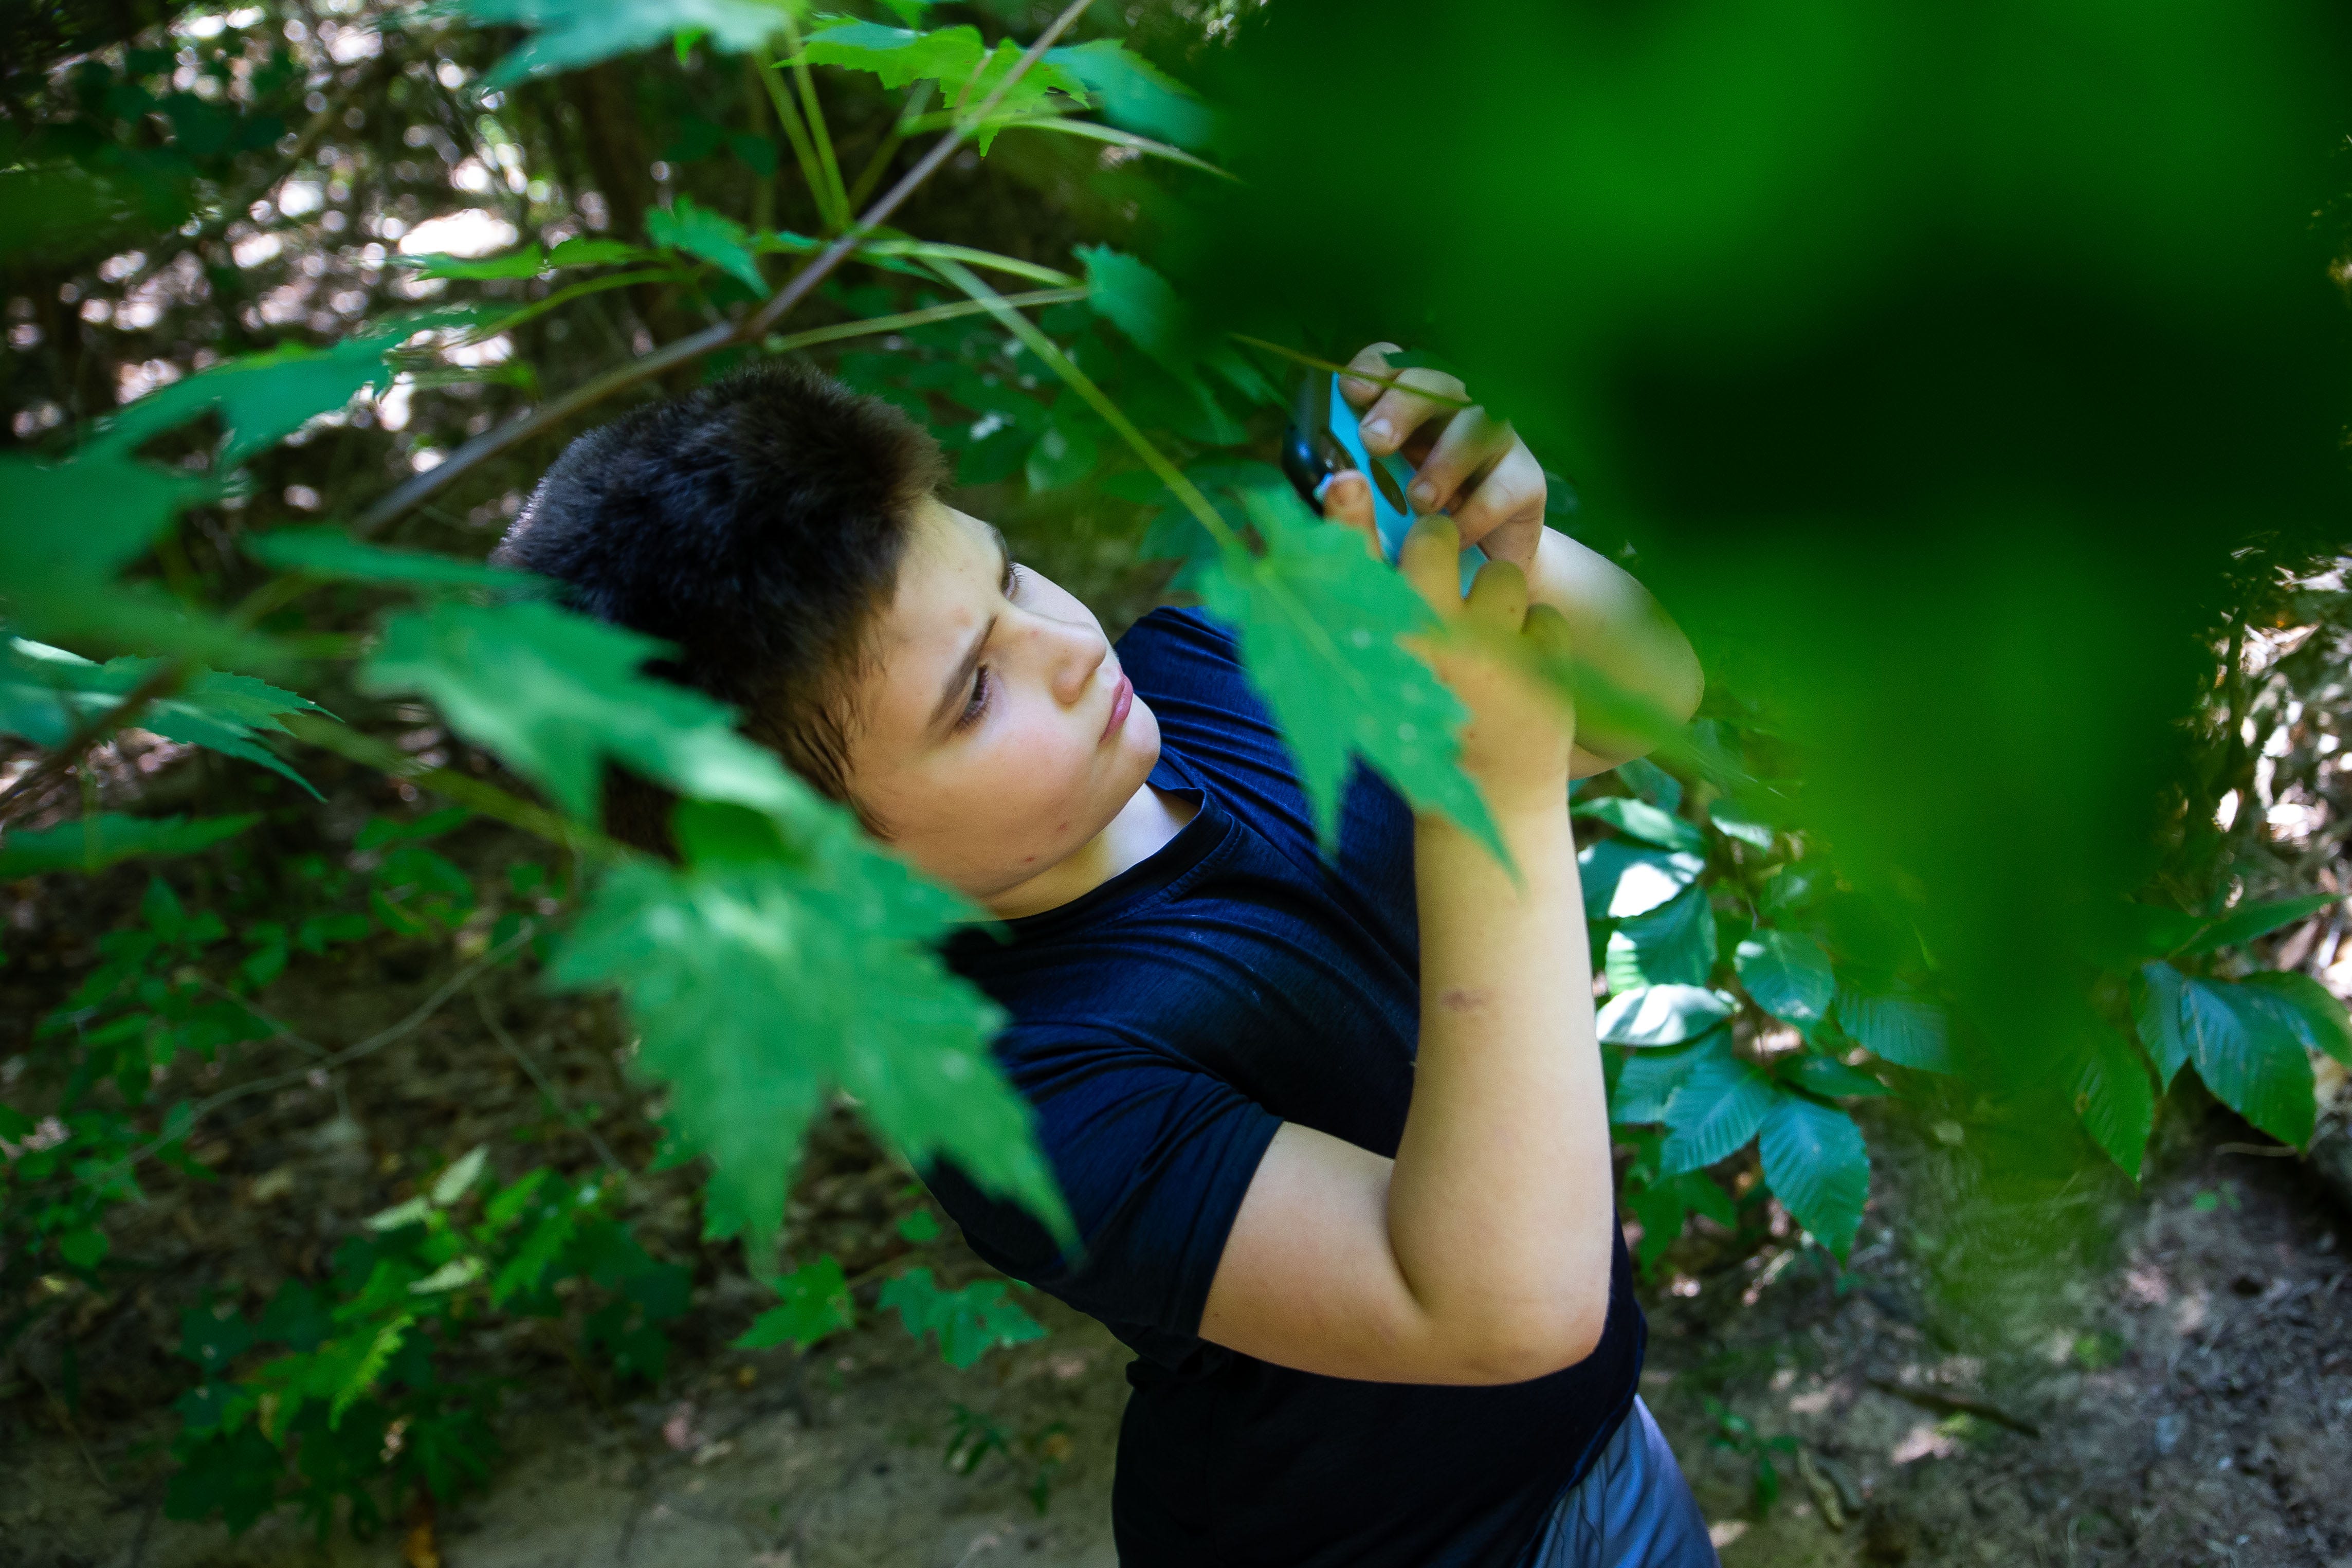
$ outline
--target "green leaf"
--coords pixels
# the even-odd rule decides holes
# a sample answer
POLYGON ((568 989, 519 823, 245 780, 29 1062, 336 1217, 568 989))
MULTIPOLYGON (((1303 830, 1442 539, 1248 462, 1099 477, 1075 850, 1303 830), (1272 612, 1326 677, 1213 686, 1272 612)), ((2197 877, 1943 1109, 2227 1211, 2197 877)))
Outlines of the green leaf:
MULTIPOLYGON (((66 651, 19 637, 0 641, 0 732, 15 732, 43 745, 58 745, 79 724, 107 713, 158 668, 158 660, 122 658, 100 665, 66 651)), ((258 731, 286 733, 278 714, 323 711, 309 700, 251 678, 198 669, 172 695, 152 700, 134 721, 139 726, 171 740, 204 746, 268 768, 315 795, 317 792, 281 759, 254 740, 258 731)))
POLYGON ((731 710, 695 691, 637 674, 638 667, 665 649, 653 640, 539 601, 485 607, 443 601, 424 613, 397 615, 386 623, 381 647, 359 673, 362 689, 377 693, 420 692, 431 699, 455 731, 541 785, 573 815, 593 821, 601 791, 601 766, 608 758, 690 796, 732 802, 790 819, 817 812, 822 804, 769 752, 733 731, 731 710))
POLYGON ((610 58, 667 44, 681 33, 698 32, 714 49, 740 55, 761 48, 783 27, 784 11, 767 0, 445 0, 433 13, 460 16, 480 26, 510 26, 532 29, 532 36, 480 80, 484 92, 499 89, 527 78, 577 68, 610 58))
POLYGON ((732 219, 698 205, 688 196, 679 195, 672 207, 648 210, 645 219, 647 237, 658 245, 685 252, 709 262, 740 280, 756 294, 765 297, 768 290, 745 229, 732 219))
POLYGON ((652 259, 651 253, 634 246, 613 240, 580 237, 562 242, 547 254, 547 266, 554 268, 611 265, 641 262, 652 259))
POLYGON ((1767 929, 1740 942, 1735 952, 1735 965, 1741 982, 1754 1000, 1769 1014, 1808 1032, 1825 1018, 1837 991, 1829 959, 1812 937, 1799 933, 1767 929))
POLYGON ((243 832, 260 820, 259 814, 191 820, 184 817, 142 818, 113 813, 104 813, 40 830, 12 830, 0 844, 0 881, 55 870, 94 871, 130 858, 151 856, 178 856, 194 853, 243 832))
POLYGON ((2296 1018, 2277 993, 2263 987, 2189 979, 2180 988, 2180 1027, 2191 1058, 2209 1090, 2252 1123, 2284 1142, 2300 1147, 2310 1140, 2315 1119, 2314 1076, 2296 1018))
POLYGON ((1583 801, 1571 808, 1571 816, 1601 821, 1626 836, 1665 849, 1704 854, 1706 837, 1696 826, 1644 801, 1622 795, 1583 801))
POLYGON ((2179 951, 2198 955, 2250 942, 2280 928, 2308 917, 2341 901, 2342 895, 2324 893, 2305 897, 2240 906, 2205 927, 2179 951))
POLYGON ((1007 1298, 1007 1286, 1000 1280, 982 1280, 952 1292, 940 1289, 929 1268, 916 1268, 885 1282, 877 1303, 882 1310, 897 1310, 908 1332, 919 1338, 928 1333, 936 1336, 942 1360, 959 1370, 970 1367, 992 1348, 1041 1339, 1045 1331, 1020 1307, 1007 1298))
POLYGON ((0 605, 17 632, 44 637, 100 636, 121 641, 131 636, 158 636, 181 616, 171 601, 112 587, 114 577, 153 545, 179 509, 214 492, 211 481, 130 460, 117 452, 94 449, 66 464, 45 465, 0 455, 0 492, 9 496, 10 525, 0 531, 0 605))
POLYGON ((2329 1056, 2347 1066, 2352 1066, 2352 1016, 2347 1016, 2347 1005, 2310 975, 2297 972, 2262 972, 2247 977, 2242 984, 2273 993, 2283 1015, 2307 1047, 2329 1056))
POLYGON ((829 1253, 773 1282, 781 1304, 761 1313, 745 1333, 733 1342, 734 1348, 750 1350, 790 1342, 804 1351, 832 1334, 856 1326, 856 1309, 839 1260, 829 1253))
POLYGON ((1913 998, 1896 995, 1869 996, 1841 989, 1835 999, 1836 1018, 1846 1034, 1883 1060, 1917 1070, 1952 1075, 1958 1069, 1949 1049, 1948 1023, 1942 1009, 1913 998))
POLYGON ((481 1175, 487 1161, 488 1145, 485 1143, 478 1145, 447 1167, 436 1181, 430 1191, 431 1201, 436 1206, 446 1208, 457 1204, 481 1175))
POLYGON ((538 1221, 493 1278, 490 1292, 491 1304, 497 1308, 517 1294, 536 1289, 541 1279, 575 1236, 582 1206, 558 1200, 542 1206, 538 1221))
POLYGON ((1105 118, 1129 131, 1198 150, 1213 137, 1215 115, 1192 91, 1116 40, 1105 38, 1049 50, 1044 59, 1073 75, 1095 101, 1105 118))
MULTIPOLYGON (((988 50, 975 27, 961 26, 920 32, 861 22, 847 22, 826 27, 810 36, 798 60, 873 72, 886 88, 897 89, 925 79, 939 81, 942 101, 951 110, 975 110, 1005 78, 1024 50, 1008 38, 988 50)), ((976 128, 975 145, 984 156, 1002 121, 1045 107, 1049 90, 1083 98, 1084 82, 1048 56, 1033 65, 992 111, 992 122, 976 128)))
POLYGON ((551 586, 545 579, 479 562, 417 552, 390 549, 357 541, 341 529, 329 527, 280 530, 245 536, 240 542, 247 554, 277 570, 361 582, 409 584, 423 586, 484 586, 526 595, 542 595, 551 586))
POLYGON ((1859 1096, 1883 1096, 1891 1092, 1880 1079, 1834 1058, 1810 1051, 1792 1054, 1775 1066, 1776 1074, 1782 1079, 1824 1098, 1832 1099, 1859 1096))
POLYGON ((918 1209, 902 1215, 894 1227, 901 1238, 919 1246, 936 1240, 941 1235, 941 1228, 933 1215, 928 1209, 918 1209))
POLYGON ((2076 1076, 2074 1110, 2094 1141, 2128 1177, 2138 1182, 2155 1110, 2155 1091, 2140 1053, 2121 1035, 2101 1030, 2092 1038, 2076 1076))
POLYGON ((1843 1261, 1851 1247, 1868 1196, 1869 1162, 1861 1131, 1843 1111, 1797 1094, 1778 1094, 1761 1127, 1760 1146, 1764 1181, 1798 1222, 1843 1261))
POLYGON ((1717 957, 1717 923, 1712 905, 1704 886, 1691 886, 1647 915, 1627 920, 1609 937, 1606 952, 1607 978, 1612 990, 1628 990, 1664 984, 1704 985, 1710 980, 1717 957))
POLYGON ((1633 1256, 1643 1276, 1649 1276, 1658 1258, 1681 1236, 1690 1214, 1700 1213, 1726 1226, 1737 1224, 1736 1210, 1728 1197, 1703 1171, 1694 1171, 1652 1183, 1630 1184, 1624 1194, 1624 1205, 1643 1226, 1643 1236, 1633 1256))
POLYGON ((1769 823, 1753 814, 1738 802, 1726 798, 1714 803, 1706 808, 1710 823, 1719 832, 1764 851, 1771 851, 1775 843, 1775 830, 1769 823))
POLYGON ((1724 1052, 1702 1057, 1666 1103, 1664 1115, 1669 1134, 1661 1152, 1661 1174, 1670 1176, 1715 1163, 1736 1152, 1753 1137, 1776 1102, 1784 1097, 1770 1079, 1745 1059, 1724 1052))
MULTIPOLYGON (((1076 247, 1088 280, 1087 309, 1112 325, 1181 383, 1203 405, 1200 412, 1213 418, 1225 417, 1199 378, 1202 369, 1211 369, 1252 401, 1273 401, 1277 394, 1226 342, 1204 331, 1171 284, 1149 265, 1133 257, 1103 246, 1076 247)), ((1290 493, 1286 479, 1280 492, 1290 493)))
POLYGON ((803 1131, 836 1086, 857 1098, 863 1118, 917 1165, 946 1156, 984 1188, 1017 1199, 1065 1237, 1071 1228, 1057 1191, 1032 1141, 1028 1107, 1004 1082, 987 1048, 1003 1016, 978 993, 948 973, 925 942, 943 930, 944 900, 869 849, 848 823, 792 860, 734 857, 701 829, 715 814, 681 811, 679 837, 691 864, 682 870, 635 861, 608 874, 558 952, 553 972, 560 984, 620 986, 642 1038, 635 1065, 668 1088, 667 1123, 682 1153, 708 1153, 715 1166, 707 1204, 711 1235, 748 1233, 761 1250, 782 1225, 786 1187, 803 1131))
POLYGON ((2134 1014, 2140 1038, 2155 1064, 2160 1089, 2168 1091, 2179 1068, 2189 1058, 2189 1046, 2182 1022, 2184 977, 2169 964, 2154 962, 2144 963, 2133 980, 2131 991, 2134 1014))
POLYGON ((1588 920, 1633 918, 1659 908, 1696 882, 1705 869, 1705 860, 1696 855, 1638 847, 1622 839, 1612 838, 1585 847, 1577 857, 1588 920))
MULTIPOLYGON (((1614 769, 1618 779, 1649 803, 1668 813, 1678 811, 1685 791, 1680 781, 1649 758, 1633 758, 1614 769)), ((1409 353, 1391 360, 1392 363, 1417 357, 1409 353)))
POLYGON ((1642 1125, 1662 1121, 1667 1101, 1704 1056, 1728 1051, 1728 1035, 1717 1034, 1689 1047, 1632 1050, 1624 1054, 1612 1094, 1610 1114, 1612 1124, 1642 1125))
POLYGON ((1294 756, 1326 843, 1336 834, 1339 796, 1351 761, 1360 755, 1420 809, 1442 811, 1503 858, 1503 846, 1482 797, 1458 765, 1458 733, 1468 713, 1429 668, 1397 639, 1433 629, 1435 616, 1401 575, 1368 555, 1356 534, 1313 521, 1287 487, 1283 491, 1250 490, 1243 500, 1269 548, 1263 558, 1229 545, 1200 576, 1200 590, 1208 611, 1238 630, 1251 682, 1265 697, 1294 756))
POLYGON ((416 268, 419 278, 468 280, 528 279, 539 276, 551 266, 546 251, 535 241, 516 251, 490 258, 467 258, 446 254, 400 255, 392 258, 395 264, 416 268))
POLYGON ((1677 1045, 1696 1038, 1717 1026, 1736 1009, 1731 997, 1700 985, 1669 984, 1627 992, 1610 999, 1594 1020, 1599 1039, 1611 1044, 1644 1047, 1677 1045))
POLYGON ((124 452, 207 411, 216 414, 228 434, 215 460, 223 468, 237 467, 247 458, 272 446, 316 415, 342 407, 362 388, 387 389, 393 376, 384 356, 408 332, 404 331, 349 338, 321 350, 290 345, 230 361, 154 391, 125 406, 103 424, 92 450, 124 452))

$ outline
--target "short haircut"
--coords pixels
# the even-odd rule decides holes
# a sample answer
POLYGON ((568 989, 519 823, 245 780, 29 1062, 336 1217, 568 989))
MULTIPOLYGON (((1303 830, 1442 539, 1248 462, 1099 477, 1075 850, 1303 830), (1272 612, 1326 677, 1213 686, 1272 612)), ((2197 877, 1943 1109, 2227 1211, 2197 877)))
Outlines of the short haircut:
MULTIPOLYGON (((667 642, 677 651, 647 668, 740 708, 745 734, 773 750, 821 794, 853 805, 845 775, 854 714, 850 691, 868 656, 870 631, 893 593, 918 505, 942 487, 948 471, 933 437, 899 410, 801 364, 771 362, 635 411, 573 441, 547 473, 492 558, 563 583, 577 610, 667 642)), ((608 770, 605 820, 614 836, 649 848, 668 849, 668 795, 608 770)))

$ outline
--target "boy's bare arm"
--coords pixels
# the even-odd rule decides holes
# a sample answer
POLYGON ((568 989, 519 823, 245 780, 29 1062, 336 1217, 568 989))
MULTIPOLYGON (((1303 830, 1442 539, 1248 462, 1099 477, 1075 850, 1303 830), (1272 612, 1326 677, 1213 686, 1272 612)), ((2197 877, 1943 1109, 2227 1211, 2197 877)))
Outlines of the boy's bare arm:
MULTIPOLYGON (((1523 1381, 1581 1361, 1599 1341, 1607 1313, 1614 1207, 1602 1076, 1593 1031, 1588 944, 1565 795, 1574 728, 1553 700, 1497 662, 1457 653, 1437 657, 1441 672, 1472 710, 1463 763, 1480 783, 1520 874, 1516 881, 1483 847, 1443 818, 1424 817, 1415 826, 1423 1006, 1416 1084, 1394 1162, 1291 1122, 1280 1128, 1241 1206, 1202 1314, 1202 1337, 1267 1361, 1337 1376, 1379 1381, 1475 1384, 1523 1381)), ((1507 563, 1486 568, 1465 606, 1455 598, 1457 534, 1443 518, 1424 522, 1407 543, 1403 570, 1440 610, 1533 636, 1564 637, 1559 616, 1528 616, 1525 575, 1507 563)))
MULTIPOLYGON (((1598 681, 1668 722, 1679 723, 1695 710, 1704 689, 1703 673, 1688 641, 1643 587, 1620 566, 1543 523, 1549 487, 1544 468, 1508 426, 1475 405, 1463 407, 1466 390, 1458 379, 1425 366, 1391 373, 1387 357, 1396 346, 1378 342, 1360 352, 1349 366, 1402 384, 1390 388, 1370 381, 1342 379, 1342 393, 1361 414, 1366 448, 1376 456, 1402 452, 1417 466, 1410 498, 1417 510, 1448 510, 1465 542, 1479 544, 1495 559, 1513 561, 1528 574, 1531 598, 1559 610, 1568 623, 1578 660, 1598 681)), ((1573 775, 1598 773, 1652 749, 1655 739, 1595 706, 1580 717, 1573 775)), ((1373 529, 1370 487, 1362 477, 1334 479, 1326 501, 1327 513, 1368 533, 1373 529)))

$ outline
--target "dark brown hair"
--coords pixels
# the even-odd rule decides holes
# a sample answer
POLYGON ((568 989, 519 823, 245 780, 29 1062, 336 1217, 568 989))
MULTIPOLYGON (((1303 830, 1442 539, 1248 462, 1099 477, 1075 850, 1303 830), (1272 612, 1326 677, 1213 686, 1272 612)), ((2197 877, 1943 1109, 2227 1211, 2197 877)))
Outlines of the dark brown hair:
MULTIPOLYGON (((642 407, 572 442, 542 479, 492 559, 562 582, 574 609, 663 640, 676 651, 647 668, 738 707, 744 733, 772 749, 823 795, 847 803, 846 754, 854 716, 848 698, 874 621, 892 595, 917 505, 944 484, 948 471, 934 439, 899 410, 803 365, 774 362, 733 374, 682 395, 642 407)), ((670 796, 644 782, 608 770, 606 825, 617 838, 666 850, 670 796)))

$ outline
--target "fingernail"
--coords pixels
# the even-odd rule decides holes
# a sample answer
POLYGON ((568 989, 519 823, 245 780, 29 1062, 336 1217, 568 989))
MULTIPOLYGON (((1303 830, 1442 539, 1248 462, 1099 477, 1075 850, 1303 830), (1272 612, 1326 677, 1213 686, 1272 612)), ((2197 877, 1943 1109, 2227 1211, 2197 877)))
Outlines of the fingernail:
POLYGON ((1367 441, 1384 443, 1390 439, 1391 432, 1390 424, 1384 419, 1372 421, 1362 427, 1362 435, 1367 441))
POLYGON ((1433 510, 1438 498, 1436 488, 1433 481, 1420 480, 1412 485, 1409 493, 1410 499, 1419 508, 1425 510, 1433 510))

